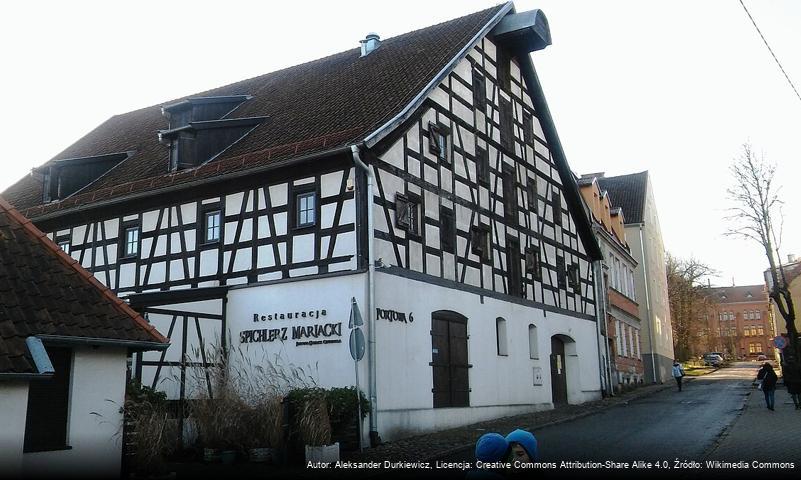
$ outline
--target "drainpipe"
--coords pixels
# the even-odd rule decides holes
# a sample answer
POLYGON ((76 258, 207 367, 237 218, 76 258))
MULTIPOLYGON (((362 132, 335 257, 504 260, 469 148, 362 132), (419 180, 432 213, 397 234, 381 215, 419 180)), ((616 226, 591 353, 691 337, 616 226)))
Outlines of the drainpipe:
POLYGON ((597 335, 599 363, 599 372, 602 389, 606 384, 606 391, 608 396, 613 396, 610 379, 606 377, 609 363, 608 352, 606 356, 607 360, 606 365, 604 362, 604 351, 600 345, 603 340, 603 345, 608 345, 606 338, 601 332, 601 322, 605 321, 606 315, 605 285, 604 285, 601 261, 596 259, 593 263, 593 273, 595 281, 596 315, 596 329, 597 335))
POLYGON ((351 150, 353 159, 356 166, 364 171, 367 177, 367 228, 368 270, 366 290, 367 298, 366 313, 368 328, 368 394, 370 401, 369 434, 371 446, 377 446, 380 442, 377 429, 377 406, 375 328, 374 304, 375 300, 375 270, 374 247, 373 212, 374 178, 371 169, 361 159, 358 145, 352 145, 351 150))
POLYGON ((653 383, 657 383, 657 373, 655 365, 655 355, 653 329, 654 326, 651 322, 652 317, 651 310, 650 291, 648 287, 648 266, 644 246, 643 226, 642 222, 639 226, 639 233, 643 266, 645 291, 646 305, 646 309, 648 317, 647 321, 649 322, 649 347, 651 354, 652 365, 653 383))

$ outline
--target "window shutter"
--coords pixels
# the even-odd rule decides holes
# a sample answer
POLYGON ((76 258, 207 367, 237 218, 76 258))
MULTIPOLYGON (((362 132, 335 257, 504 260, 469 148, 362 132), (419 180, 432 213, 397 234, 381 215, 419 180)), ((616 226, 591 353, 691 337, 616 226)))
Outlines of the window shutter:
POLYGON ((489 185, 490 181, 489 162, 488 150, 478 147, 476 154, 476 163, 477 177, 478 183, 485 185, 489 185))
POLYGON ((437 126, 433 123, 429 122, 428 136, 429 140, 429 149, 430 153, 438 156, 440 153, 440 148, 438 140, 438 136, 439 130, 437 126))
POLYGON ((400 228, 407 230, 410 224, 410 205, 407 198, 400 194, 396 194, 395 199, 396 221, 396 225, 400 228))

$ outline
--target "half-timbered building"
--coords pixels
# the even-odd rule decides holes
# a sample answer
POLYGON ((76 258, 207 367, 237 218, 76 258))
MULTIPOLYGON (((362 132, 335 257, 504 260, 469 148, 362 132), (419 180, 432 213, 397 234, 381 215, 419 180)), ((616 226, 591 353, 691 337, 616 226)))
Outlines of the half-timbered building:
POLYGON ((371 34, 355 49, 220 88, 113 117, 4 193, 98 279, 130 302, 171 339, 172 347, 162 354, 142 354, 135 359, 134 373, 177 399, 187 398, 187 369, 208 366, 208 344, 221 340, 246 351, 253 359, 270 358, 307 367, 320 385, 353 385, 356 376, 348 342, 350 311, 358 307, 366 320, 367 354, 358 367, 362 387, 371 397, 370 432, 388 438, 566 403, 578 403, 600 397, 599 359, 593 271, 601 255, 554 126, 530 54, 551 44, 549 26, 541 11, 519 13, 508 3, 387 40, 371 34))

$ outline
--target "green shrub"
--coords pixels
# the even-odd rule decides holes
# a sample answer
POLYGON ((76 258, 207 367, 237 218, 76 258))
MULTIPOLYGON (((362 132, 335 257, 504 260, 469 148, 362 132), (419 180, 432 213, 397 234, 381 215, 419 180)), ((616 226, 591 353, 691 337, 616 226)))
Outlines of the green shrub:
MULTIPOLYGON (((291 410, 296 413, 296 417, 301 412, 307 411, 307 403, 311 400, 323 397, 327 406, 327 411, 331 430, 335 432, 347 426, 358 414, 358 405, 356 399, 356 387, 340 387, 325 389, 317 387, 297 389, 290 391, 287 397, 291 410)), ((369 411, 369 402, 361 390, 359 394, 363 419, 369 411)), ((294 422, 297 426, 302 419, 296 418, 294 422)))

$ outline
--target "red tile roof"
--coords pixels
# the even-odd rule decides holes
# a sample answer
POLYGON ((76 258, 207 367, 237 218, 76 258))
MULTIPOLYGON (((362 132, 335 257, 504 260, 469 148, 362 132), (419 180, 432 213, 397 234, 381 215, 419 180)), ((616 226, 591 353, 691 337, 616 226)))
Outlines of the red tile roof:
POLYGON ((70 336, 155 343, 169 343, 157 330, 68 255, 0 196, 0 373, 37 373, 25 343, 26 337, 40 335, 70 336))
POLYGON ((409 104, 489 21, 504 8, 506 4, 382 41, 380 47, 362 58, 359 48, 232 84, 113 117, 101 125, 51 160, 84 157, 135 150, 133 155, 80 192, 62 201, 43 205, 42 180, 30 176, 22 179, 2 194, 30 218, 80 205, 189 183, 195 180, 221 176, 358 143, 382 126, 409 104), (204 167, 172 174, 168 173, 168 149, 158 142, 157 131, 168 128, 168 122, 161 112, 161 106, 188 98, 231 95, 253 95, 225 118, 267 116, 271 118, 204 167))
POLYGON ((709 289, 709 293, 714 297, 716 301, 722 304, 732 303, 755 302, 768 302, 767 292, 764 285, 748 285, 746 286, 714 287, 709 289))

